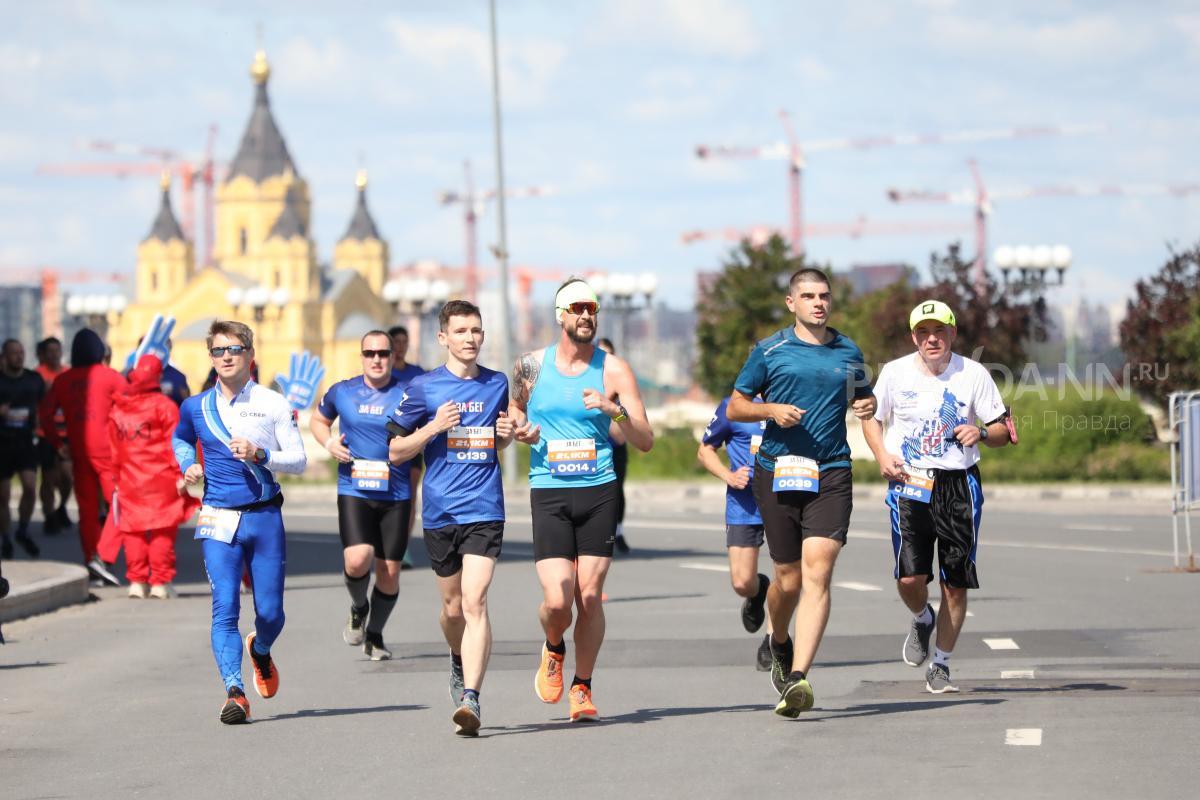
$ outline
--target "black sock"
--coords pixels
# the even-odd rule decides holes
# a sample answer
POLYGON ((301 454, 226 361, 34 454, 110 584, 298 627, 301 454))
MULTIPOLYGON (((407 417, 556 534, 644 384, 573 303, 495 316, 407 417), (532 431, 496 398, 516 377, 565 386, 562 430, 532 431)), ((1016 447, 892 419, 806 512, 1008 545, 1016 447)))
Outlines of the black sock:
POLYGON ((473 696, 473 697, 477 703, 479 700, 479 691, 474 689, 464 689, 462 698, 464 701, 468 699, 473 696))
POLYGON ((372 590, 370 614, 366 628, 368 635, 373 634, 381 635, 383 629, 398 599, 398 594, 385 594, 376 587, 372 590))
POLYGON ((803 671, 794 670, 788 675, 787 680, 788 682, 804 680, 806 676, 803 671))
POLYGON ((452 664, 457 667, 461 669, 463 667, 461 654, 457 654, 451 653, 452 664))
POLYGON ((572 680, 570 686, 581 685, 585 687, 590 691, 592 687, 592 678, 585 679, 581 678, 577 675, 575 675, 572 680))
POLYGON ((382 635, 380 632, 375 632, 367 631, 365 634, 365 641, 376 647, 384 647, 382 635))
POLYGON ((228 689, 227 693, 227 697, 232 698, 240 697, 244 697, 244 691, 239 687, 235 686, 228 689))
POLYGON ((353 577, 348 574, 344 573, 344 581, 351 598, 353 607, 356 611, 368 609, 368 589, 370 574, 369 572, 360 577, 353 577))
POLYGON ((781 652, 790 652, 792 648, 792 641, 790 636, 782 643, 776 643, 773 633, 771 636, 771 647, 775 650, 781 652))
POLYGON ((549 640, 546 640, 545 646, 549 652, 559 655, 565 655, 566 651, 565 643, 565 639, 556 645, 552 644, 549 640))
POLYGON ((28 521, 18 523, 15 535, 18 537, 23 537, 27 536, 28 521))

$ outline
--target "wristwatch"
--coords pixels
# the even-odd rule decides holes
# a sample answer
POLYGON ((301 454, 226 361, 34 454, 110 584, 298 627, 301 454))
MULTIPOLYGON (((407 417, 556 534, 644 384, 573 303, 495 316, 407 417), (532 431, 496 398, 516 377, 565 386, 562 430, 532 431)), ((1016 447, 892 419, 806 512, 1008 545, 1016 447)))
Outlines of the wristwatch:
POLYGON ((980 440, 983 441, 987 440, 989 435, 988 430, 986 426, 979 426, 980 436, 980 440))
POLYGON ((612 421, 619 423, 628 419, 627 411, 623 405, 618 404, 618 415, 612 418, 612 421))

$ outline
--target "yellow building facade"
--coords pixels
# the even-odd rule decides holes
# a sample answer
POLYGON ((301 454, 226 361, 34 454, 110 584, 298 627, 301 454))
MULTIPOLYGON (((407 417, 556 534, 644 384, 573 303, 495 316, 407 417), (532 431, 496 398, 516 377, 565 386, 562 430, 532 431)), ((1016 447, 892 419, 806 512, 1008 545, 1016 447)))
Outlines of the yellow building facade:
POLYGON ((255 348, 260 382, 270 386, 276 374, 287 372, 290 356, 305 350, 318 356, 326 369, 325 385, 361 372, 359 340, 368 329, 389 327, 396 315, 392 306, 381 297, 388 273, 389 250, 367 207, 365 173, 356 175, 357 198, 347 231, 336 245, 330 270, 319 267, 315 242, 311 238, 311 204, 308 183, 301 177, 271 112, 267 89, 271 70, 262 51, 257 52, 251 71, 256 91, 251 116, 228 173, 215 192, 213 265, 196 270, 192 244, 186 240, 171 207, 169 186, 164 179, 161 205, 149 233, 137 248, 136 293, 119 318, 110 320, 109 343, 118 357, 132 350, 157 313, 176 318, 172 362, 186 375, 194 393, 202 386, 211 368, 204 344, 208 328, 215 319, 242 320, 255 331, 255 348))

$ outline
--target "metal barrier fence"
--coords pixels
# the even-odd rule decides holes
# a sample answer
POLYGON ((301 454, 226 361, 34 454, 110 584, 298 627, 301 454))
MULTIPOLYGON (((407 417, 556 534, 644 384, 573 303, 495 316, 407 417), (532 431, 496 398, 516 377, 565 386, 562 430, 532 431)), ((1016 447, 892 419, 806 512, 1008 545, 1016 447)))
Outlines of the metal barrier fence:
POLYGON ((1200 391, 1172 393, 1169 397, 1169 428, 1174 434, 1171 447, 1172 505, 1172 524, 1175 567, 1197 571, 1191 533, 1191 514, 1200 504, 1200 391), (1180 543, 1180 517, 1182 517, 1187 563, 1186 568, 1182 563, 1180 543))

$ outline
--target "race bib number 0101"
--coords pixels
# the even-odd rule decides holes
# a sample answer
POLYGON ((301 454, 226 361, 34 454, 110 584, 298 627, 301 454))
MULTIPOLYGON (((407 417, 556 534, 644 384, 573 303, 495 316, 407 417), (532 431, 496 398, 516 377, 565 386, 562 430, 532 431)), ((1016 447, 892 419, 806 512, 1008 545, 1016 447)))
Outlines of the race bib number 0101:
POLYGON ((916 469, 906 466, 906 471, 909 477, 905 482, 895 481, 889 482, 889 493, 902 498, 922 503, 929 503, 934 485, 934 478, 926 474, 924 470, 916 469))
POLYGON ((597 473, 597 455, 595 439, 549 440, 547 444, 547 463, 550 474, 559 476, 582 475, 593 475, 597 473))
POLYGON ((389 488, 390 480, 390 470, 387 462, 355 459, 351 466, 351 476, 354 489, 362 491, 385 491, 389 488))
POLYGON ((494 428, 489 426, 481 427, 458 426, 450 430, 447 435, 447 449, 446 460, 452 463, 467 463, 488 464, 496 462, 494 428))
POLYGON ((776 459, 772 488, 773 492, 794 491, 819 492, 819 468, 816 460, 795 456, 782 456, 776 459))
POLYGON ((210 539, 224 543, 231 543, 237 531, 240 521, 241 512, 233 509, 218 509, 205 504, 199 513, 195 530, 194 539, 210 539))

